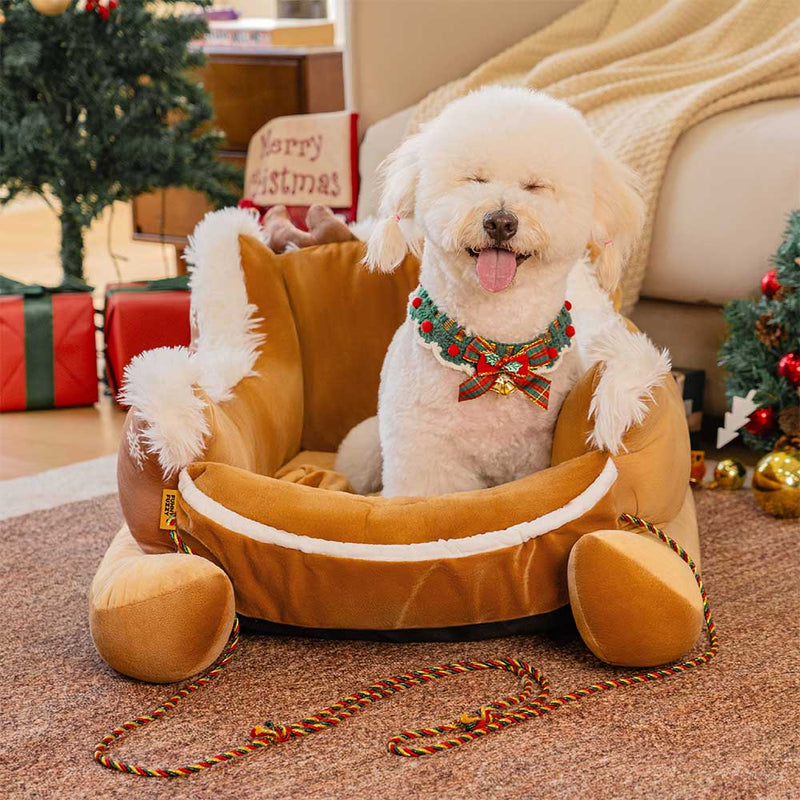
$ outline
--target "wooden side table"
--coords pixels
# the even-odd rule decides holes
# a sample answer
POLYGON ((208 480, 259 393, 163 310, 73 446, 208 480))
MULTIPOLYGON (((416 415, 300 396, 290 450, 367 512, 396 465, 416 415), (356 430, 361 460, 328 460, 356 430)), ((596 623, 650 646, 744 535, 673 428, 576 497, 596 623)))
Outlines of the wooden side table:
MULTIPOLYGON (((203 83, 211 95, 216 125, 226 137, 219 157, 244 167, 250 137, 270 119, 281 116, 342 110, 344 106, 344 87, 341 49, 335 48, 277 48, 250 50, 227 48, 206 48, 208 61, 201 73, 203 83)), ((169 188, 136 197, 133 202, 133 239, 166 243, 176 246, 179 273, 185 272, 185 265, 181 257, 187 244, 187 237, 210 207, 204 194, 183 188, 169 188)))

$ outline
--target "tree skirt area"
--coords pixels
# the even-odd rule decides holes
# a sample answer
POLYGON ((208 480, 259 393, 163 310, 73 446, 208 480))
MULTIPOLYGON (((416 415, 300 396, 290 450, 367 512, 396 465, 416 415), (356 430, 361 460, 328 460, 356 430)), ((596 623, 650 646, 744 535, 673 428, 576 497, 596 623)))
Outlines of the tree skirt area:
MULTIPOLYGON (((153 709, 177 687, 146 685, 115 674, 95 653, 88 628, 87 593, 94 570, 122 519, 115 496, 100 497, 19 516, 0 523, 3 636, 0 640, 2 716, 0 727, 0 794, 10 798, 326 798, 707 798, 800 798, 799 660, 798 522, 774 520, 757 510, 749 491, 697 493, 703 552, 703 571, 721 641, 718 659, 689 673, 592 697, 446 753, 420 759, 399 758, 386 752, 385 741, 400 730, 444 722, 517 688, 510 674, 491 671, 446 679, 381 700, 334 729, 295 740, 185 779, 150 779, 107 771, 92 761, 93 743, 122 721, 153 709)), ((595 660, 572 629, 553 637, 529 636, 472 643, 392 644, 246 636, 224 675, 164 719, 130 735, 112 749, 112 756, 150 766, 180 766, 246 740, 251 726, 267 719, 289 723, 381 678, 453 660, 522 657, 545 671, 555 695, 627 672, 595 660)))

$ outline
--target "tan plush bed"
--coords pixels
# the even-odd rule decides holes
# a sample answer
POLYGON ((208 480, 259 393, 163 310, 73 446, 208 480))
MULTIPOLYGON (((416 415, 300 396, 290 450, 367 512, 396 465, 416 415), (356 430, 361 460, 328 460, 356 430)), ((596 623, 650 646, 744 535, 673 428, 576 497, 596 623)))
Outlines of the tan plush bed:
POLYGON ((362 245, 354 241, 275 256, 259 241, 260 229, 247 212, 225 211, 209 216, 198 231, 191 256, 195 335, 192 351, 153 351, 141 357, 128 374, 127 397, 132 406, 119 453, 120 500, 126 520, 99 569, 91 590, 91 630, 99 652, 119 672, 152 681, 174 681, 199 671, 218 657, 237 610, 254 628, 266 631, 390 638, 472 638, 563 624, 571 609, 585 642, 601 658, 612 663, 648 665, 675 659, 692 646, 702 626, 702 608, 692 574, 672 551, 646 535, 618 531, 619 514, 626 511, 660 524, 697 559, 699 552, 693 502, 688 488, 689 446, 681 399, 672 380, 658 387, 646 422, 627 433, 625 454, 615 457, 587 448, 588 408, 598 367, 587 373, 568 398, 559 417, 550 469, 492 489, 430 498, 359 497, 332 467, 336 446, 354 425, 375 413, 380 366, 391 336, 404 317, 408 295, 416 285, 418 264, 410 256, 393 275, 372 275, 361 269, 362 245), (177 526, 181 537, 197 555, 176 554, 168 532, 159 527, 163 488, 178 489, 177 526))

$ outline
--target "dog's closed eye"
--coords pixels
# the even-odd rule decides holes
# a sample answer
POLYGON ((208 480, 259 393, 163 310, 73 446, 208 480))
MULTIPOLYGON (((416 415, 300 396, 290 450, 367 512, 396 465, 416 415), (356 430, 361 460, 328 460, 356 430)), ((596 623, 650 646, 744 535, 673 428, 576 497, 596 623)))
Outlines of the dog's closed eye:
POLYGON ((488 182, 487 178, 480 175, 474 174, 476 175, 471 175, 464 178, 464 182, 470 182, 479 183, 483 184, 488 182))
POLYGON ((530 192, 536 192, 545 189, 552 189, 552 185, 546 181, 537 179, 521 183, 523 190, 530 192))

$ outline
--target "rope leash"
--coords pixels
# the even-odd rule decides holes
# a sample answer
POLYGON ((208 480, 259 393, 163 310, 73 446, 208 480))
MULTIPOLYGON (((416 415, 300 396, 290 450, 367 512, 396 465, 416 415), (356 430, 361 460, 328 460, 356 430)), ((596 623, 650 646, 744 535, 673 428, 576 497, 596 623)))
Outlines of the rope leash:
MULTIPOLYGON (((180 690, 150 713, 127 721, 104 736, 94 747, 94 760, 108 769, 148 777, 179 777, 186 776, 247 755, 270 746, 337 726, 368 705, 402 691, 443 678, 475 671, 492 670, 507 671, 522 681, 519 691, 464 714, 456 721, 432 727, 404 731, 388 740, 387 749, 392 754, 409 757, 419 757, 449 750, 492 733, 553 711, 564 705, 607 690, 651 681, 679 674, 709 662, 719 652, 718 638, 703 581, 695 564, 686 551, 658 527, 633 515, 622 514, 620 520, 645 529, 671 548, 691 569, 700 591, 710 646, 703 654, 671 666, 607 680, 581 688, 556 698, 550 698, 550 683, 541 671, 518 659, 499 659, 480 662, 460 661, 408 672, 374 683, 367 688, 343 698, 320 712, 287 725, 270 722, 255 726, 251 731, 249 740, 225 751, 183 766, 171 768, 152 768, 113 759, 108 753, 112 744, 130 732, 160 719, 187 697, 217 678, 230 661, 239 644, 240 630, 238 617, 234 622, 230 640, 218 662, 202 676, 180 690), (412 746, 406 743, 414 740, 445 736, 435 743, 412 746), (537 688, 539 693, 530 700, 537 688)), ((170 535, 178 550, 191 555, 191 550, 174 529, 170 535)))

